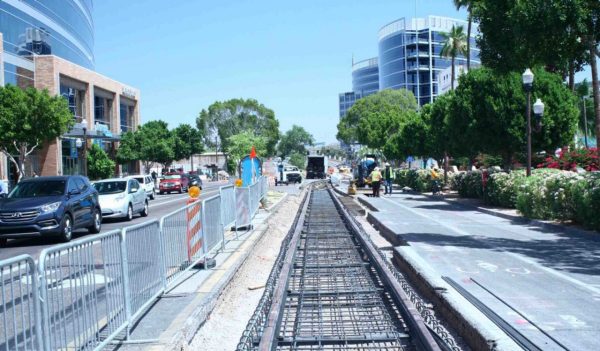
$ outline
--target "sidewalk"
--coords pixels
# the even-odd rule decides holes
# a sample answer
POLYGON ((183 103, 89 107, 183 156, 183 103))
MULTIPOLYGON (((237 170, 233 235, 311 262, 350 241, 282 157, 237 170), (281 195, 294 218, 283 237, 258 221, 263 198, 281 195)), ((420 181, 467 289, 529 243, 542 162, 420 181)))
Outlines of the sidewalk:
POLYGON ((287 194, 270 193, 267 202, 269 207, 265 210, 261 209, 252 221, 253 230, 238 233, 237 239, 234 232, 226 232, 227 248, 213 256, 216 262, 216 267, 209 269, 192 269, 181 283, 159 299, 138 321, 131 332, 130 341, 113 349, 124 350, 180 350, 189 343, 200 326, 207 320, 217 301, 237 271, 243 264, 259 240, 268 229, 267 221, 270 216, 285 199, 287 194))
POLYGON ((439 278, 449 277, 493 310, 507 322, 544 350, 562 350, 561 344, 571 350, 587 350, 600 349, 600 290, 600 235, 591 235, 584 231, 537 221, 529 221, 511 213, 490 214, 491 209, 480 209, 464 202, 460 203, 413 194, 395 194, 390 197, 374 198, 359 196, 360 201, 372 209, 367 217, 394 246, 394 260, 429 280, 429 286, 447 289, 454 289, 439 278))

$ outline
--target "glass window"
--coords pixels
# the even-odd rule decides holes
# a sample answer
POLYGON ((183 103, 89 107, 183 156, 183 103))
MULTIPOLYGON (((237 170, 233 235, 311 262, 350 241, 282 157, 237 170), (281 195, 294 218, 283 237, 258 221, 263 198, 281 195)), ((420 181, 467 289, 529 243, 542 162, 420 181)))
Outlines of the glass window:
POLYGON ((68 188, 68 192, 71 193, 79 190, 79 188, 77 184, 76 183, 74 178, 71 178, 69 181, 68 188))
POLYGON ((94 188, 98 191, 99 194, 114 194, 123 192, 126 190, 127 182, 125 181, 104 181, 102 182, 98 182, 93 184, 94 188))
POLYGON ((55 181, 27 181, 18 183, 8 196, 10 198, 27 198, 43 196, 59 196, 64 194, 65 188, 65 180, 57 180, 55 181))
POLYGON ((5 84, 10 84, 19 87, 23 89, 31 87, 34 87, 34 72, 24 68, 4 62, 4 70, 5 84))
POLYGON ((88 186, 85 181, 81 178, 75 178, 75 182, 80 191, 84 191, 87 190, 88 186))

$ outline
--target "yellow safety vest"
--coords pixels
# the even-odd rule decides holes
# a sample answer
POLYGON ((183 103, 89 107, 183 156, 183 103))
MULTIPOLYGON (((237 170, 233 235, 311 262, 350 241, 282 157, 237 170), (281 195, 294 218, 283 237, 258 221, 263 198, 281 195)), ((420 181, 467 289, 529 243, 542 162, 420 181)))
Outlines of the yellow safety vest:
POLYGON ((377 171, 373 171, 371 174, 371 180, 374 182, 379 182, 381 180, 382 176, 381 172, 377 171))

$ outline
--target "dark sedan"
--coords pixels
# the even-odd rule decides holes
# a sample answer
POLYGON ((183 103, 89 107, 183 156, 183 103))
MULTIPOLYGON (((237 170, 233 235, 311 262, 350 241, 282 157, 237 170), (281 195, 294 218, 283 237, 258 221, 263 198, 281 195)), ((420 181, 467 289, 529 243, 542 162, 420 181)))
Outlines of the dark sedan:
POLYGON ((0 245, 5 244, 8 238, 42 237, 51 236, 57 237, 62 241, 66 242, 71 240, 73 230, 85 228, 91 233, 98 233, 101 229, 102 216, 97 192, 90 184, 87 178, 79 176, 60 176, 56 177, 41 177, 29 179, 19 182, 6 198, 0 198, 0 245))

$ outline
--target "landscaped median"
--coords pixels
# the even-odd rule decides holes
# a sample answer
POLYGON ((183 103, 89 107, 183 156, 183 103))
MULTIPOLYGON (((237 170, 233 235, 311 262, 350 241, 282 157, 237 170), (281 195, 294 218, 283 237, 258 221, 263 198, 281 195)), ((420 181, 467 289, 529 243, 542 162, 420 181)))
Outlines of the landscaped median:
MULTIPOLYGON (((533 170, 531 177, 527 177, 523 170, 513 171, 509 173, 498 171, 491 171, 487 174, 480 170, 460 173, 449 175, 451 186, 461 197, 470 198, 478 198, 491 205, 517 209, 523 216, 534 219, 569 221, 580 224, 591 229, 600 230, 600 172, 579 173, 554 169, 543 168, 533 170)), ((406 186, 420 192, 428 191, 431 187, 431 178, 427 170, 402 170, 397 172, 396 183, 402 187, 406 186)))

